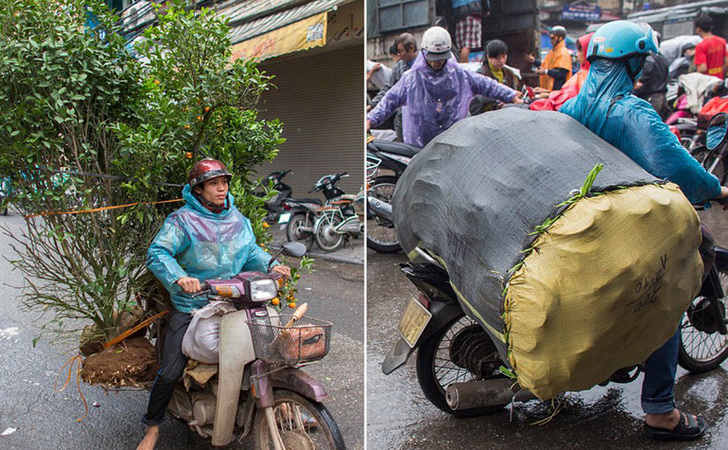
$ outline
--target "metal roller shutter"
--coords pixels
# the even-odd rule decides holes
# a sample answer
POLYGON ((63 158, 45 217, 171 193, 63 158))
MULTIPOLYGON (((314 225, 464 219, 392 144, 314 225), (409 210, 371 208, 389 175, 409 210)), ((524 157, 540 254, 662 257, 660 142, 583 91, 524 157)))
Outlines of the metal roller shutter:
POLYGON ((361 188, 363 181, 363 157, 364 151, 363 124, 364 119, 363 86, 363 45, 263 64, 262 68, 275 76, 274 83, 278 87, 266 94, 259 105, 262 116, 268 119, 278 118, 284 123, 284 137, 288 140, 281 146, 279 156, 270 164, 264 164, 258 168, 258 175, 264 175, 274 170, 293 169, 293 173, 284 179, 293 189, 294 197, 312 197, 307 193, 321 176, 332 173, 347 171, 351 176, 344 179, 337 185, 347 193, 357 193, 361 188))

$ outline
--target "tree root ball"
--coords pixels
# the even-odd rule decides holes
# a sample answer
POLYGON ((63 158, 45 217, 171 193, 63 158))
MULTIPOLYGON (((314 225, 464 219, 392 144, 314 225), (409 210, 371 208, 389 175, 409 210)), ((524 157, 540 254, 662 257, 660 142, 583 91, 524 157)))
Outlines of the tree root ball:
POLYGON ((153 380, 158 370, 158 364, 155 348, 145 338, 132 338, 124 341, 110 348, 91 355, 84 360, 81 373, 82 381, 91 384, 100 384, 114 386, 133 386, 147 383, 153 380))

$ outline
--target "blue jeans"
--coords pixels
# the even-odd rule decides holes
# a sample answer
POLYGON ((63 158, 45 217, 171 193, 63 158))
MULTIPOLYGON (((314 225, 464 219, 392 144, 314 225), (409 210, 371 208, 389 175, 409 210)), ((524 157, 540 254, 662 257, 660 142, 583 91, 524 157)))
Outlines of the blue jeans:
MULTIPOLYGON (((645 376, 643 382, 641 400, 643 411, 648 414, 660 414, 670 412, 675 408, 674 397, 674 388, 680 338, 680 328, 677 332, 661 347, 650 356, 645 365, 645 376)), ((699 250, 705 268, 703 280, 704 282, 715 262, 714 240, 707 227, 701 224, 702 240, 699 250)))
POLYGON ((648 414, 660 414, 670 412, 675 408, 674 397, 674 389, 675 379, 678 357, 678 349, 680 337, 680 330, 678 330, 667 342, 650 356, 646 362, 645 367, 645 374, 642 387, 642 393, 641 400, 643 411, 648 414))

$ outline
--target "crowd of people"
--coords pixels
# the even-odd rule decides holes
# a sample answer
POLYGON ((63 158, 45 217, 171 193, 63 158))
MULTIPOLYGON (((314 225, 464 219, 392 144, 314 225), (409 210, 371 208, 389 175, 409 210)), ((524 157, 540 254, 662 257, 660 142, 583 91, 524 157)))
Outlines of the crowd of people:
MULTIPOLYGON (((686 73, 695 72, 723 79, 728 67, 728 56, 725 39, 713 34, 713 23, 710 15, 702 15, 695 20, 695 36, 682 36, 665 42, 647 55, 632 89, 633 94, 649 102, 658 114, 664 119, 670 110, 666 97, 668 82, 686 73)), ((567 30, 561 26, 555 26, 548 30, 552 48, 541 62, 531 54, 529 60, 537 65, 538 85, 533 88, 533 100, 529 107, 533 110, 559 110, 564 103, 579 93, 589 72, 590 64, 586 56, 593 33, 582 35, 576 41, 576 58, 578 70, 572 68, 572 55, 566 46, 567 30)), ((404 98, 399 99, 400 104, 393 110, 393 122, 388 122, 389 108, 376 110, 387 94, 413 65, 419 53, 427 54, 424 48, 419 50, 413 34, 404 33, 397 37, 390 50, 396 62, 386 78, 382 74, 389 69, 378 63, 371 62, 368 68, 367 80, 382 79, 375 84, 380 91, 368 102, 368 111, 377 110, 367 118, 370 124, 395 130, 398 141, 425 145, 428 140, 404 139, 401 106, 407 103, 404 98)), ((481 32, 481 11, 474 11, 471 6, 480 2, 471 3, 466 0, 454 0, 452 7, 456 25, 455 46, 460 50, 451 54, 445 69, 464 74, 462 62, 467 62, 471 48, 480 48, 481 32)), ((503 40, 496 39, 486 42, 484 57, 476 73, 518 92, 523 86, 521 74, 508 65, 509 47, 503 40)), ((495 109, 515 98, 519 101, 521 95, 497 97, 482 94, 477 86, 471 89, 471 80, 464 91, 457 90, 458 104, 469 102, 468 114, 475 115, 495 109)), ((441 121, 434 125, 436 129, 443 129, 466 116, 459 109, 448 125, 441 121)))

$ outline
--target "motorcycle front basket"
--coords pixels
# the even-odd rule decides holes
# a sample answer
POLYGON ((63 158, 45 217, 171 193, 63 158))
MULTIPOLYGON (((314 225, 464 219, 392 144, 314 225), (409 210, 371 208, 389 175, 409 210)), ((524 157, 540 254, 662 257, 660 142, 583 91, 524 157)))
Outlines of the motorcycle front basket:
POLYGON ((280 315, 270 317, 271 322, 253 321, 248 322, 252 336, 256 357, 271 362, 282 362, 288 365, 295 365, 322 359, 329 352, 331 336, 332 323, 330 322, 305 316, 289 327, 285 326, 292 317, 292 313, 280 313, 280 315))

